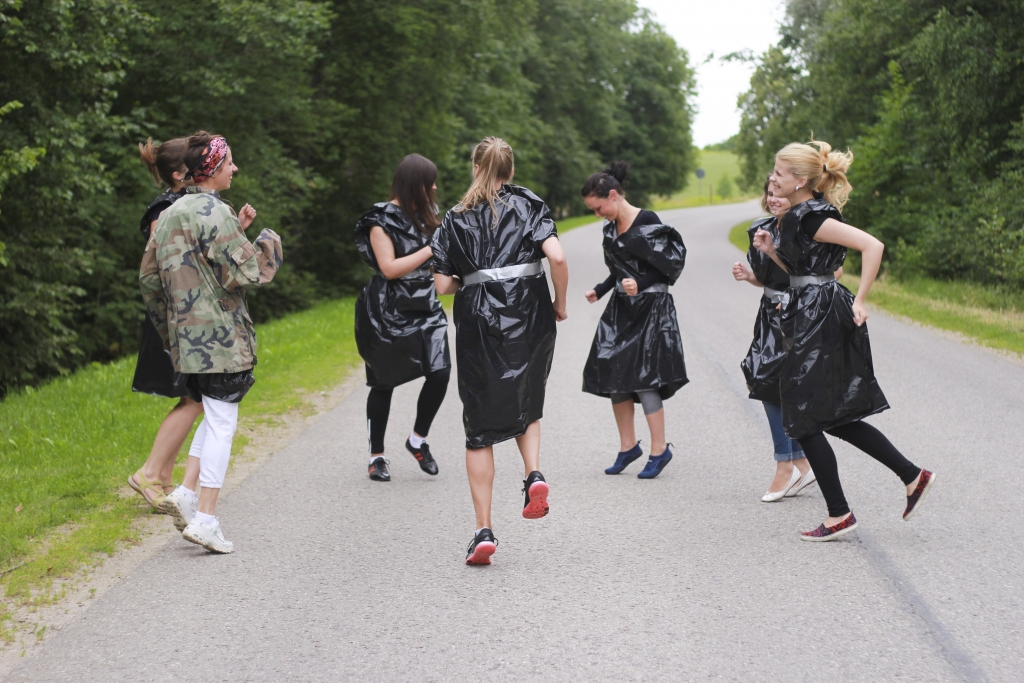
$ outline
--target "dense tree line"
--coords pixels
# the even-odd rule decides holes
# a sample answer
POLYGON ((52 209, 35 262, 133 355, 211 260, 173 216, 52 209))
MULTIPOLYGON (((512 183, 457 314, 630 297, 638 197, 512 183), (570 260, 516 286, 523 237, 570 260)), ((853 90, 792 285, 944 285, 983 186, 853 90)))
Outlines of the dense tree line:
POLYGON ((851 222, 875 233, 889 245, 889 265, 902 273, 971 280, 1017 291, 1024 289, 1024 80, 1024 2, 999 0, 789 0, 780 41, 760 58, 748 92, 739 99, 744 118, 736 145, 748 185, 759 187, 771 166, 774 153, 787 142, 815 137, 852 150, 856 156, 850 177, 855 189, 846 213, 851 222))
POLYGON ((198 11, 152 0, 0 0, 0 351, 0 393, 88 362, 111 358, 135 348, 141 309, 136 276, 142 245, 137 222, 155 190, 134 148, 149 135, 160 141, 204 128, 227 136, 241 172, 227 198, 238 206, 250 201, 259 211, 258 225, 274 228, 284 236, 287 263, 272 286, 253 297, 253 313, 264 319, 352 289, 367 277, 354 256, 351 227, 360 213, 387 196, 392 168, 406 153, 420 152, 438 163, 441 206, 451 205, 470 182, 469 147, 486 133, 506 137, 517 151, 516 180, 537 190, 561 217, 584 211, 577 192, 584 178, 609 160, 623 158, 635 165, 634 199, 680 190, 694 162, 690 132, 694 79, 685 53, 631 0, 475 0, 211 0, 198 11))

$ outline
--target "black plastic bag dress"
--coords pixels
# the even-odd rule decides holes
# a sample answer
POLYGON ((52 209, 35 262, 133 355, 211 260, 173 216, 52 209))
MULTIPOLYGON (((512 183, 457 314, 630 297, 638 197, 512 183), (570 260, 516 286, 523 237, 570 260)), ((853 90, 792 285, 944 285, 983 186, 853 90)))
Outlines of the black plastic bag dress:
POLYGON ((542 418, 547 376, 550 371, 556 336, 556 323, 546 276, 540 266, 543 242, 558 233, 546 204, 528 189, 505 184, 496 203, 499 217, 495 227, 489 204, 484 203, 464 212, 448 211, 432 242, 435 273, 459 277, 465 282, 456 294, 453 305, 459 393, 464 407, 463 416, 467 448, 482 448, 523 434, 530 423, 542 418), (502 273, 488 273, 500 278, 465 285, 466 277, 475 272, 533 264, 538 273, 504 278, 502 273))
MULTIPOLYGON (((780 385, 784 428, 790 439, 798 439, 881 412, 889 406, 874 376, 867 324, 858 327, 854 322, 852 308, 854 295, 835 280, 824 283, 789 287, 781 316, 781 326, 786 354, 780 373, 780 385)), ((816 214, 844 221, 838 210, 823 199, 814 199, 793 207, 782 220, 777 255, 792 277, 832 275, 845 259, 846 247, 816 241, 807 226, 807 217, 816 214)))
MULTIPOLYGON (((780 373, 785 354, 778 305, 781 299, 766 292, 762 295, 755 323, 752 343, 741 365, 749 392, 749 398, 779 405, 781 400, 779 385, 780 373)), ((782 293, 789 288, 789 275, 768 256, 753 247, 753 238, 758 230, 767 230, 778 243, 777 218, 765 216, 754 221, 748 230, 749 246, 747 260, 755 277, 766 288, 782 293)))
POLYGON ((430 237, 418 230, 398 206, 388 201, 376 205, 357 222, 355 233, 357 247, 362 258, 377 272, 359 295, 356 305, 355 334, 358 350, 364 361, 368 386, 381 389, 392 388, 422 376, 451 366, 447 332, 447 318, 436 295, 429 259, 415 271, 403 277, 389 280, 381 273, 370 243, 369 232, 374 225, 379 225, 393 242, 396 259, 407 256, 429 245, 430 237))
MULTIPOLYGON (((180 398, 188 395, 185 384, 186 378, 174 370, 170 352, 164 346, 163 340, 147 315, 142 320, 139 351, 132 386, 132 391, 174 398, 180 398)), ((140 230, 144 238, 148 242, 153 221, 157 219, 161 213, 183 195, 172 190, 165 190, 153 200, 146 210, 140 222, 140 230)))
MULTIPOLYGON (((688 382, 677 315, 673 298, 665 284, 653 286, 631 297, 616 287, 600 320, 583 373, 583 391, 605 397, 615 393, 634 393, 634 400, 639 401, 636 391, 657 390, 663 399, 667 399, 688 382)), ((663 224, 634 224, 620 236, 614 223, 604 225, 604 259, 616 282, 629 278, 641 281, 650 280, 651 271, 658 271, 667 285, 674 284, 684 268, 686 251, 682 238, 674 228, 663 224)))

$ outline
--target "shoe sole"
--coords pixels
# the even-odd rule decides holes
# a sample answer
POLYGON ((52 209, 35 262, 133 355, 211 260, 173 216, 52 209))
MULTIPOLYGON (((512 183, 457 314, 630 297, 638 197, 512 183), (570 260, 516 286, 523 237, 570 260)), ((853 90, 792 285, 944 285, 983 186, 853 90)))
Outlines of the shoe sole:
POLYGON ((474 549, 473 554, 467 557, 465 564, 469 565, 491 565, 490 557, 496 552, 496 544, 484 541, 478 544, 474 549))
POLYGON ((371 475, 369 478, 373 481, 385 482, 389 482, 390 481, 390 477, 386 478, 379 477, 371 475))
POLYGON ((631 464, 642 457, 642 454, 625 462, 622 467, 616 470, 614 467, 604 469, 605 474, 610 475, 617 475, 621 473, 631 464))
POLYGON ((549 512, 549 506, 547 502, 547 498, 549 493, 549 487, 547 483, 543 481, 537 481, 530 486, 528 492, 530 500, 529 504, 524 507, 522 516, 527 519, 538 519, 546 516, 549 512))
POLYGON ((211 552, 219 554, 229 554, 233 552, 233 548, 227 549, 219 548, 210 542, 206 542, 196 537, 182 533, 182 539, 200 546, 211 552))
POLYGON ((935 481, 935 475, 933 472, 930 479, 923 490, 921 495, 913 509, 907 514, 903 518, 904 521, 908 521, 917 513, 935 481))
POLYGON ((859 525, 859 521, 851 526, 838 531, 828 536, 823 537, 805 536, 801 534, 801 540, 811 542, 831 542, 857 529, 859 525))
POLYGON ((643 471, 636 476, 641 479, 653 479, 660 475, 671 461, 672 459, 671 457, 660 465, 657 471, 652 474, 645 475, 643 471))
POLYGON ((179 533, 184 531, 188 524, 180 512, 179 508, 175 505, 166 500, 161 503, 161 511, 166 514, 172 517, 172 522, 179 533))

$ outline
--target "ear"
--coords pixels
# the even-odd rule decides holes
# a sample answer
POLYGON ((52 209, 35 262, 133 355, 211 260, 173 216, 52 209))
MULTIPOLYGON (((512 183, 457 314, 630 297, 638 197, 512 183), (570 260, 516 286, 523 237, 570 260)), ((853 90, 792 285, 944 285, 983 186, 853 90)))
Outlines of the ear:
POLYGON ((473 176, 475 177, 478 173, 480 168, 479 164, 475 164, 473 167, 473 176))
POLYGON ((185 176, 187 172, 183 171, 176 171, 172 172, 172 176, 176 181, 180 182, 184 182, 185 176))
POLYGON ((515 168, 513 167, 507 182, 511 183, 512 179, 513 180, 515 173, 515 168))

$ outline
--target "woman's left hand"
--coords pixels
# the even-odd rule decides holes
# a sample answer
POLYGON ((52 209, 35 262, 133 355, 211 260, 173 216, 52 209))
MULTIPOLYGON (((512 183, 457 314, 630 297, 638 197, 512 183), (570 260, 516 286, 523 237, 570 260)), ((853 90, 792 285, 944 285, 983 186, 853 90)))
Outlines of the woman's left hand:
POLYGON ((635 296, 638 292, 638 285, 635 279, 629 278, 624 278, 621 283, 626 294, 630 296, 635 296))
POLYGON ((754 236, 753 242, 753 246, 758 250, 770 257, 774 254, 776 250, 772 235, 768 232, 762 229, 757 231, 754 236))
POLYGON ((247 229, 252 223, 256 217, 257 213, 253 207, 249 204, 245 204, 238 214, 238 219, 243 231, 247 229))
POLYGON ((852 307, 854 317, 854 321, 857 326, 862 326, 867 320, 869 316, 869 313, 864 303, 857 298, 855 298, 852 307))

